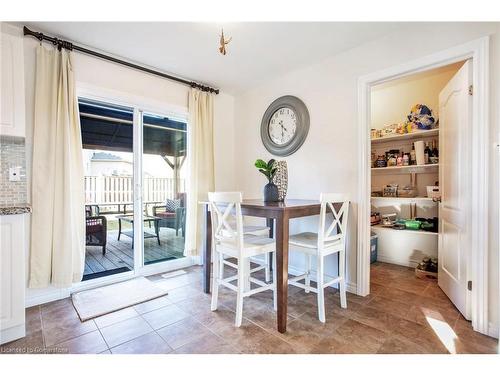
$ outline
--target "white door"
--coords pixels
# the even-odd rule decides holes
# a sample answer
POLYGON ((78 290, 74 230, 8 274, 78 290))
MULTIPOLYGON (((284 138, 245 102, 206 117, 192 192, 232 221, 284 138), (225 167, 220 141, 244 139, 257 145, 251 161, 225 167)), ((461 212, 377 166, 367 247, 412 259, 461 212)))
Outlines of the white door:
POLYGON ((470 188, 469 183, 470 167, 469 146, 472 104, 472 97, 469 92, 472 81, 472 63, 469 59, 448 83, 439 95, 440 156, 439 177, 442 199, 439 209, 439 226, 440 230, 438 250, 439 264, 438 284, 466 319, 470 319, 470 293, 468 289, 468 280, 467 267, 469 263, 471 246, 469 229, 470 211, 470 188))

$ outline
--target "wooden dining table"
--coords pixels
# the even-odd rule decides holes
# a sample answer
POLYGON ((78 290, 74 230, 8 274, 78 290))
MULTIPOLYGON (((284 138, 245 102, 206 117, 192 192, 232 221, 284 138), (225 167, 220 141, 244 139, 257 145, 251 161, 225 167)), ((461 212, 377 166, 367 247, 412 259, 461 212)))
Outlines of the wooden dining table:
MULTIPOLYGON (((320 212, 320 202, 314 200, 292 199, 281 202, 264 202, 263 200, 249 199, 241 202, 241 211, 244 216, 248 216, 266 218, 266 222, 270 229, 270 237, 275 238, 276 242, 277 308, 277 330, 281 333, 286 333, 287 317, 288 275, 288 268, 289 248, 288 244, 289 232, 289 219, 318 215, 320 212)), ((210 293, 211 275, 212 227, 209 206, 208 202, 202 202, 205 206, 205 230, 203 252, 203 258, 204 262, 203 271, 203 287, 205 293, 210 293)))

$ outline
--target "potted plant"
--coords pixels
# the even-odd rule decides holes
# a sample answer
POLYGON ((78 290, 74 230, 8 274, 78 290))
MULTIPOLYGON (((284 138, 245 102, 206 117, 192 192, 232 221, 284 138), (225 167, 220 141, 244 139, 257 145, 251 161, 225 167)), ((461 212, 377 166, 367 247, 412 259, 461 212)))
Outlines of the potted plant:
POLYGON ((276 202, 279 200, 279 196, 278 187, 273 183, 273 179, 276 172, 275 160, 273 158, 266 163, 263 159, 257 159, 255 162, 255 166, 261 173, 265 175, 268 180, 268 184, 264 185, 264 202, 276 202))

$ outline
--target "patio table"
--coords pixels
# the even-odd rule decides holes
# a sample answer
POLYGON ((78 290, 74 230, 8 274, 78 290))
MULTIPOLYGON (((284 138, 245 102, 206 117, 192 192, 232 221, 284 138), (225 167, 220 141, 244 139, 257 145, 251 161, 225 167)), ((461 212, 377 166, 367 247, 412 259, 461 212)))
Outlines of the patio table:
MULTIPOLYGON (((157 238, 158 244, 160 246, 159 227, 159 221, 162 219, 154 216, 144 215, 143 218, 144 223, 149 223, 153 222, 155 231, 154 233, 149 232, 144 229, 144 239, 153 238, 157 238)), ((126 231, 122 230, 122 220, 129 223, 133 226, 133 222, 134 218, 133 215, 117 215, 119 227, 118 234, 118 242, 120 239, 121 234, 132 238, 132 249, 133 245, 134 231, 132 227, 132 230, 126 231)))

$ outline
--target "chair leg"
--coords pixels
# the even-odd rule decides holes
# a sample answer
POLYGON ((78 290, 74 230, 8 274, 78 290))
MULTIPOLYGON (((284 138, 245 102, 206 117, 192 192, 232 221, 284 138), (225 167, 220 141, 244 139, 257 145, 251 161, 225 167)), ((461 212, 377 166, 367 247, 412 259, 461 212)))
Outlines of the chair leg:
POLYGON ((311 255, 307 254, 306 255, 306 269, 305 284, 306 288, 305 289, 305 293, 309 293, 310 291, 310 281, 311 263, 311 255))
POLYGON ((339 277, 341 277, 341 281, 339 283, 340 295, 341 307, 343 308, 347 308, 346 294, 345 275, 346 262, 345 259, 345 251, 341 249, 339 256, 339 263, 338 267, 339 271, 339 277))
POLYGON ((211 305, 211 311, 213 311, 217 310, 218 306, 218 294, 220 275, 220 264, 219 259, 222 255, 217 252, 214 252, 213 269, 214 267, 213 274, 212 296, 211 305))
POLYGON ((246 276, 247 278, 246 271, 246 263, 244 259, 240 258, 238 261, 238 272, 237 295, 237 300, 236 311, 235 326, 240 327, 242 323, 243 301, 243 295, 245 290, 246 276))
POLYGON ((276 254, 274 251, 271 256, 272 256, 272 262, 273 282, 273 286, 274 284, 273 293, 273 306, 275 311, 277 311, 277 288, 276 261, 276 254))
POLYGON ((224 259, 225 259, 223 254, 220 254, 218 260, 217 260, 219 264, 218 272, 218 276, 221 281, 224 277, 224 259))
POLYGON ((317 289, 318 313, 318 317, 321 322, 325 323, 325 316, 324 295, 324 290, 323 286, 324 282, 324 257, 320 254, 318 254, 317 259, 317 289))
POLYGON ((251 283, 250 279, 251 273, 250 275, 251 263, 250 258, 244 258, 242 261, 242 266, 244 270, 245 279, 244 286, 244 291, 249 291, 251 288, 251 283))
POLYGON ((265 270, 265 279, 266 283, 269 283, 271 279, 270 274, 270 259, 268 255, 269 254, 265 254, 264 256, 265 270))

